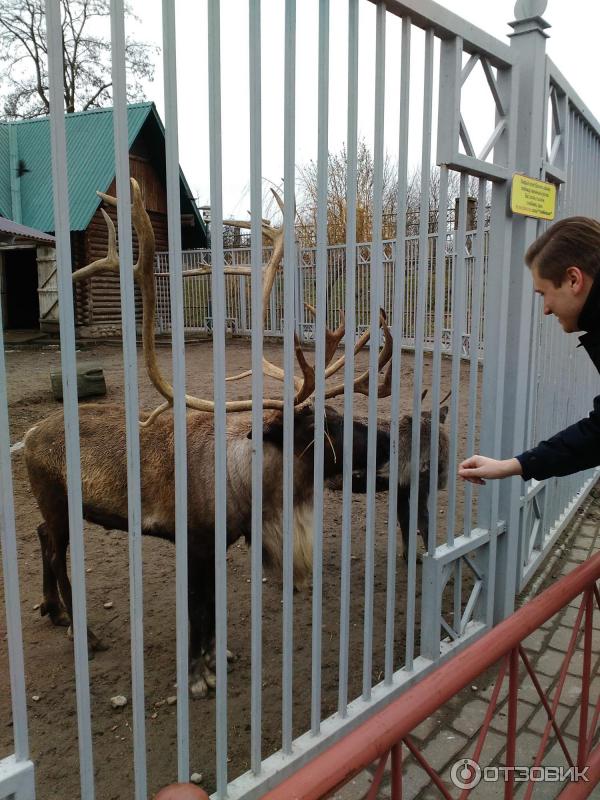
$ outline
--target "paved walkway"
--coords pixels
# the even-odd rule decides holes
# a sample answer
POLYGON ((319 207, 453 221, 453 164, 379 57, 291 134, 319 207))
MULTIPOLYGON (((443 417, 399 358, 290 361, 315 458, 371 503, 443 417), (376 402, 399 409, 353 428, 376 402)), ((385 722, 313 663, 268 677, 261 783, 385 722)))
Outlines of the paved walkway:
MULTIPOLYGON (((472 756, 494 686, 497 670, 492 670, 476 684, 467 688, 415 730, 411 736, 424 756, 451 788, 450 769, 458 760, 472 756)), ((550 620, 525 641, 524 646, 542 687, 553 695, 581 601, 579 596, 574 602, 550 620)), ((600 548, 600 488, 596 488, 583 514, 579 514, 564 533, 555 550, 559 555, 541 570, 543 580, 539 590, 566 574, 600 548)), ((518 717, 517 764, 525 766, 533 765, 547 718, 532 681, 521 665, 522 680, 519 694, 518 717)), ((570 664, 557 715, 560 727, 570 752, 577 753, 577 743, 581 681, 583 637, 582 633, 570 664)), ((505 762, 508 679, 506 675, 494 716, 479 762, 481 766, 502 766, 505 762)), ((403 800, 439 800, 441 794, 420 766, 404 749, 403 800)), ((593 633, 592 680, 590 691, 590 714, 600 694, 600 614, 596 608, 593 633)), ((334 800, 363 800, 371 785, 374 765, 337 793, 334 800)), ((485 800, 504 797, 504 783, 481 782, 471 793, 470 798, 485 800)), ((563 752, 553 734, 545 750, 544 766, 567 767, 563 752)), ((537 783, 532 800, 549 800, 558 796, 562 787, 559 783, 537 783)), ((385 776, 377 797, 390 798, 390 773, 385 776)), ((515 797, 523 797, 523 784, 516 784, 515 797)), ((518 600, 521 606, 529 597, 530 589, 518 600)), ((600 786, 590 796, 600 798, 600 786)), ((455 787, 450 793, 457 798, 460 793, 455 787)))

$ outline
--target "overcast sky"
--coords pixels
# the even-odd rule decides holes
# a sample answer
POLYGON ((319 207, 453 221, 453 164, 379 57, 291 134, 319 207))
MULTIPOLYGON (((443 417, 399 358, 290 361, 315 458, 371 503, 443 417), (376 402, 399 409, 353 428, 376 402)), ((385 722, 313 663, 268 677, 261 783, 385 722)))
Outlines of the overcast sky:
MULTIPOLYGON (((249 203, 248 19, 247 0, 222 0, 222 52, 223 203, 225 216, 245 216, 249 203)), ((180 163, 199 204, 209 204, 207 92, 206 0, 176 0, 180 163)), ((598 32, 600 28, 600 3, 595 0, 550 0, 544 16, 551 26, 546 50, 596 118, 600 118, 600 90, 598 84, 598 32)), ((266 189, 271 181, 279 185, 283 174, 283 0, 262 0, 262 50, 263 72, 262 109, 263 139, 263 174, 266 189)), ((300 167, 316 157, 317 131, 318 0, 298 0, 297 9, 296 165, 300 167)), ((330 91, 329 151, 338 151, 346 140, 347 0, 331 0, 330 91)), ((369 143, 373 138, 373 108, 375 36, 375 5, 366 1, 360 3, 359 104, 359 134, 369 143)), ((400 34, 400 22, 388 14, 386 57, 385 149, 393 159, 397 159, 400 34)), ((508 44, 509 23, 514 17, 514 0, 443 0, 440 4, 508 44)), ((475 146, 484 144, 493 129, 494 106, 479 66, 466 85, 462 111, 475 146)), ((413 27, 409 159, 412 168, 419 166, 421 141, 423 33, 413 27)), ((161 0, 133 0, 133 9, 143 20, 141 28, 130 31, 137 36, 161 44, 161 0)), ((155 82, 147 88, 148 98, 154 100, 164 120, 162 65, 158 63, 155 82)), ((437 69, 433 89, 437 94, 437 69)))

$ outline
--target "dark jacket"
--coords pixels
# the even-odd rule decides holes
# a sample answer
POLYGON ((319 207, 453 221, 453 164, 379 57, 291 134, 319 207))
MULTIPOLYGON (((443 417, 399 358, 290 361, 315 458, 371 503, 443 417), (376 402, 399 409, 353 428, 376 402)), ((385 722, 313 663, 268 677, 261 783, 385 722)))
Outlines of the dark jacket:
MULTIPOLYGON (((572 425, 517 457, 521 465, 524 481, 533 478, 540 480, 555 476, 562 476, 600 465, 600 395, 593 400, 593 409, 587 417, 572 425)), ((580 343, 586 350, 596 368, 600 373, 600 274, 595 280, 589 295, 578 319, 578 328, 587 332, 580 337, 580 343)))

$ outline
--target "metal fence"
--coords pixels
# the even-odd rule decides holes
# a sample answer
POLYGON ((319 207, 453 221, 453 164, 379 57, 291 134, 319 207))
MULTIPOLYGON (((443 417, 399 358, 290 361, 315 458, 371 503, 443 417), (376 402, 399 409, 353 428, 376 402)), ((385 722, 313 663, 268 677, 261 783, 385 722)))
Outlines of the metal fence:
MULTIPOLYGON (((286 259, 266 328, 283 339, 282 585, 279 624, 281 671, 265 676, 265 643, 275 623, 263 619, 262 527, 263 495, 263 444, 254 436, 247 470, 252 473, 251 577, 246 629, 234 631, 235 645, 248 646, 250 707, 242 721, 249 740, 246 770, 230 767, 229 690, 237 679, 228 673, 228 538, 228 496, 226 396, 226 328, 251 332, 252 396, 263 396, 259 269, 264 260, 261 231, 261 65, 260 0, 250 0, 249 46, 252 248, 237 254, 252 264, 254 279, 225 277, 222 266, 234 255, 213 235, 211 280, 185 277, 180 235, 177 87, 175 77, 175 9, 173 0, 163 0, 169 252, 169 290, 162 262, 156 279, 162 299, 159 324, 173 336, 177 718, 177 774, 160 776, 161 782, 189 779, 190 763, 204 760, 208 738, 214 742, 215 762, 207 765, 215 798, 255 798, 383 706, 513 609, 516 595, 583 500, 597 472, 524 487, 519 479, 474 488, 457 484, 455 463, 476 449, 496 457, 512 455, 584 412, 597 380, 590 367, 539 314, 521 258, 543 224, 508 213, 511 175, 517 171, 559 183, 559 214, 600 214, 600 127, 545 55, 540 16, 514 21, 510 48, 428 0, 375 2, 374 162, 373 231, 381 231, 386 81, 398 80, 398 219, 405 219, 411 89, 422 91, 421 209, 419 237, 408 241, 401 225, 394 241, 356 244, 357 108, 360 15, 373 6, 364 0, 348 0, 348 126, 347 247, 326 247, 327 148, 329 93, 329 2, 319 1, 318 168, 317 247, 297 251, 292 203, 286 203, 283 224, 286 259), (187 545, 187 460, 184 330, 212 328, 215 461, 214 465, 216 669, 216 696, 193 702, 214 704, 215 726, 191 740, 188 692, 187 545), (346 424, 338 557, 334 564, 324 562, 324 486, 325 322, 344 306, 348 329, 358 332, 387 307, 395 340, 411 344, 410 359, 396 346, 392 362, 391 400, 385 413, 377 405, 377 348, 369 351, 370 396, 365 403, 370 431, 368 483, 364 517, 354 514, 352 502, 352 427, 346 424), (316 349, 312 592, 295 595, 293 572, 294 496, 294 331, 309 325, 316 349), (452 390, 448 419, 450 471, 445 494, 436 486, 441 422, 432 414, 428 475, 420 470, 421 428, 414 424, 411 435, 409 546, 406 565, 397 559, 397 501, 400 409, 404 401, 420 419, 424 386, 435 410, 447 388, 452 390), (487 143, 476 152, 463 114, 462 87, 476 68, 486 83, 494 106, 487 143), (440 207, 447 199, 449 174, 460 173, 459 213, 451 249, 445 229, 433 237, 428 232, 429 176, 433 160, 440 165, 440 207), (384 524, 377 515, 373 464, 377 423, 387 424, 391 437, 390 487, 384 524), (422 565, 417 565, 418 496, 429 479, 430 538, 422 565), (467 233, 467 183, 476 179, 480 209, 490 204, 487 239, 482 215, 475 233, 467 233), (281 691, 277 730, 265 730, 263 697, 271 681, 281 691), (309 677, 298 694, 293 672, 301 652, 310 652, 309 677), (385 72, 385 39, 401 53, 400 75, 385 72), (418 35, 423 37, 423 69, 416 77, 410 52, 418 35), (333 599, 323 595, 323 574, 327 569, 340 578, 333 599), (335 688, 336 702, 323 703, 325 669, 335 688), (375 591, 376 554, 383 560, 384 588, 375 591), (545 142, 549 112, 554 124, 546 158, 536 143, 545 142), (303 316, 301 301, 315 298, 316 320, 303 316), (309 610, 309 631, 295 627, 296 612, 309 610), (383 642, 374 643, 374 620, 384 619, 383 642), (464 333, 479 344, 465 353, 464 333), (439 75, 434 120, 434 69, 439 75)), ((60 0, 47 0, 47 18, 54 189, 74 616, 74 643, 81 798, 103 796, 94 755, 86 629, 86 599, 67 170, 62 91, 60 0)), ((136 342, 130 208, 122 203, 118 210, 126 406, 132 687, 131 783, 119 794, 145 800, 158 786, 147 785, 153 753, 146 738, 141 537, 142 521, 136 342)), ((57 753, 29 752, 4 355, 0 357, 0 474, 2 494, 1 543, 13 707, 14 749, 0 764, 0 798, 33 799, 34 767, 57 753)), ((212 230, 222 227, 220 4, 209 0, 207 32, 212 230)), ((128 156, 123 5, 116 0, 111 4, 117 195, 128 196, 128 156)), ((296 62, 296 3, 286 0, 284 40, 284 185, 290 198, 295 184, 296 62)), ((355 417, 353 342, 346 342, 344 419, 355 417)), ((262 429, 264 412, 256 402, 252 412, 253 431, 262 429)), ((61 789, 44 785, 36 790, 42 799, 61 789)), ((56 720, 56 741, 72 721, 56 720)))
MULTIPOLYGON (((196 250, 182 252, 184 291, 184 326, 187 331, 211 333, 213 324, 210 275, 186 274, 211 264, 211 250, 196 250)), ((304 303, 316 306, 316 248, 297 247, 296 318, 298 322, 298 333, 303 341, 315 341, 315 321, 304 303)), ((406 237, 403 281, 405 297, 401 333, 403 347, 415 348, 416 320, 419 274, 419 237, 406 237)), ((326 315, 327 326, 333 330, 339 325, 346 298, 347 267, 345 246, 327 246, 326 315)), ((234 334, 251 335, 251 278, 244 275, 226 275, 226 328, 234 334)), ((355 339, 369 328, 371 259, 371 242, 356 244, 355 339)), ((473 327, 472 313, 475 267, 476 233, 470 230, 465 237, 463 319, 460 324, 464 356, 469 356, 473 327)), ((452 326, 457 234, 453 231, 446 234, 445 255, 443 271, 444 281, 442 347, 449 352, 452 340, 452 326)), ((431 350, 434 342, 435 310, 435 284, 438 234, 429 234, 428 239, 425 324, 425 347, 431 350)), ((162 334, 171 330, 168 253, 158 253, 157 258, 156 287, 157 291, 157 331, 162 334)), ((399 264, 396 251, 396 240, 383 240, 383 308, 389 310, 388 323, 396 325, 393 315, 394 282, 399 264)), ((264 331, 268 336, 283 337, 284 329, 283 300, 283 277, 280 271, 273 287, 264 331)), ((224 250, 224 263, 231 267, 252 265, 250 248, 229 248, 224 250)), ((480 358, 483 354, 485 307, 480 303, 477 348, 480 358)), ((484 298, 487 267, 488 230, 484 238, 483 281, 481 288, 484 298)), ((263 248, 263 264, 267 264, 272 248, 263 248)))

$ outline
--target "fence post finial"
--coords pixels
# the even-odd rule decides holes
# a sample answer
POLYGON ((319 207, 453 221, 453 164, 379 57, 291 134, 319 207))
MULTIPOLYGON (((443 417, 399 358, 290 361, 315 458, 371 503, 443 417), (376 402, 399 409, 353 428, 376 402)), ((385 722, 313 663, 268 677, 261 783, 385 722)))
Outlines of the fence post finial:
POLYGON ((547 0, 517 0, 514 7, 515 19, 520 21, 537 17, 542 17, 547 7, 547 0))

